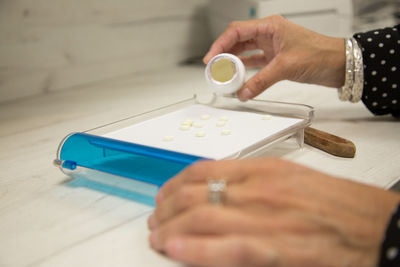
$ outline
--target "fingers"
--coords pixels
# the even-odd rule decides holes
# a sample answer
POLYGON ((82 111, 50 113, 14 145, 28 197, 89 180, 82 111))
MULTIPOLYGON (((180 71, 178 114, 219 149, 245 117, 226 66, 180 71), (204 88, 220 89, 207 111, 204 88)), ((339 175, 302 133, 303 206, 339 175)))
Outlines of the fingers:
POLYGON ((226 51, 226 52, 237 55, 240 55, 242 52, 250 50, 254 50, 258 48, 258 47, 255 41, 254 40, 250 40, 248 41, 247 41, 235 44, 229 51, 226 51))
POLYGON ((159 203, 153 214, 149 217, 148 222, 149 229, 152 230, 172 217, 185 210, 190 207, 194 207, 194 206, 207 203, 207 188, 205 184, 189 184, 191 185, 186 185, 179 188, 176 193, 169 196, 163 201, 159 203))
MULTIPOLYGON (((240 207, 246 203, 251 203, 259 201, 269 201, 268 196, 264 196, 266 192, 272 192, 277 179, 270 180, 275 177, 274 168, 278 167, 283 164, 283 160, 272 159, 259 159, 235 161, 207 162, 202 162, 189 167, 176 177, 169 181, 160 191, 157 197, 157 207, 153 215, 148 218, 148 226, 152 230, 184 211, 195 207, 207 203, 208 193, 208 189, 207 180, 211 178, 221 178, 227 180, 228 186, 225 195, 225 205, 240 207), (246 179, 250 175, 254 175, 253 179, 247 182, 246 179), (262 169, 264 170, 262 176, 256 173, 262 169), (259 179, 255 179, 258 175, 259 179)), ((281 206, 285 203, 270 203, 270 207, 281 206)))
POLYGON ((275 57, 272 61, 261 70, 249 80, 245 83, 243 87, 237 93, 238 98, 243 101, 253 98, 258 95, 271 86, 277 82, 285 79, 285 72, 283 66, 276 62, 280 61, 275 57))
POLYGON ((240 238, 236 236, 222 237, 217 237, 213 236, 209 237, 199 236, 182 236, 169 240, 166 246, 166 251, 167 255, 174 259, 190 265, 213 267, 213 266, 217 267, 252 266, 277 266, 278 258, 278 254, 274 249, 251 238, 240 238))
MULTIPOLYGON (((237 233, 256 234, 262 232, 267 235, 271 229, 270 235, 278 226, 274 223, 268 227, 264 220, 255 214, 250 213, 245 215, 242 211, 233 208, 216 206, 206 204, 191 209, 186 212, 180 214, 171 220, 166 222, 159 227, 153 230, 151 234, 150 241, 153 248, 160 251, 164 251, 168 240, 175 236, 179 236, 188 234, 193 235, 223 235, 237 233), (263 220, 265 224, 261 224, 263 220)), ((264 215, 268 214, 267 211, 264 215)))
MULTIPOLYGON (((150 230, 153 230, 185 210, 192 209, 198 206, 204 205, 208 203, 208 187, 206 183, 201 184, 187 184, 183 185, 172 194, 158 204, 153 214, 148 218, 148 226, 150 230)), ((231 183, 226 190, 224 200, 224 206, 233 207, 241 207, 245 203, 254 201, 257 197, 258 193, 253 190, 243 190, 243 183, 231 183)))
POLYGON ((254 39, 257 35, 258 31, 256 25, 255 27, 254 21, 245 21, 241 22, 232 22, 222 35, 214 42, 209 51, 203 59, 203 63, 207 64, 211 58, 218 54, 230 51, 236 44, 254 39))
POLYGON ((184 184, 193 183, 199 183, 206 184, 206 181, 212 178, 217 179, 225 179, 229 184, 234 183, 238 183, 253 173, 256 173, 263 169, 264 176, 267 176, 277 168, 284 166, 289 163, 281 159, 271 158, 259 158, 261 159, 241 160, 201 161, 189 166, 176 176, 163 185, 160 189, 156 197, 156 203, 159 204, 173 193, 184 184))
POLYGON ((268 62, 264 54, 258 54, 250 56, 243 57, 245 56, 240 56, 240 58, 245 66, 248 67, 253 68, 264 67, 268 62))
POLYGON ((202 182, 206 180, 207 174, 204 174, 205 170, 209 170, 211 168, 208 166, 213 166, 213 161, 200 161, 193 164, 188 167, 171 179, 166 182, 160 189, 156 196, 156 204, 160 203, 175 191, 176 189, 181 187, 185 183, 191 183, 202 182))
POLYGON ((236 161, 202 161, 191 165, 165 184, 159 191, 156 197, 156 203, 158 204, 172 194, 185 183, 200 183, 205 184, 207 180, 212 178, 217 179, 225 179, 229 182, 236 182, 243 177, 244 170, 244 166, 245 161, 243 161, 243 164, 236 161))

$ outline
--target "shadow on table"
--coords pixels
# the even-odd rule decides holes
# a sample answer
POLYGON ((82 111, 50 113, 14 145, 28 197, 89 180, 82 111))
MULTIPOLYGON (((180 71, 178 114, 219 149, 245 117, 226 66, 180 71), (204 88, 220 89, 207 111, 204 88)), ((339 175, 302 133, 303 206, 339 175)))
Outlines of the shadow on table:
MULTIPOLYGON (((69 187, 76 188, 85 188, 117 197, 136 202, 146 205, 154 207, 155 205, 154 196, 140 192, 140 184, 135 191, 130 190, 122 188, 120 186, 114 186, 109 184, 103 183, 97 178, 97 181, 83 177, 79 177, 77 178, 72 178, 67 180, 63 184, 69 187)), ((121 179, 119 178, 112 178, 115 179, 121 179)), ((134 181, 131 182, 134 183, 134 181)))

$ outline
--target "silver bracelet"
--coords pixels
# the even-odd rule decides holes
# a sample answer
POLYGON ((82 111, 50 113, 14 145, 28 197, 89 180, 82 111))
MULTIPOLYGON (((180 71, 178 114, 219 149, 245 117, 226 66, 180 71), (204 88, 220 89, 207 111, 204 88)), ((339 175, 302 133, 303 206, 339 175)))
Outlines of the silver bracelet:
POLYGON ((354 66, 354 80, 350 101, 354 103, 358 102, 360 101, 362 96, 364 83, 363 62, 362 53, 357 41, 353 38, 352 39, 353 46, 354 66))
POLYGON ((353 45, 352 38, 346 38, 345 40, 346 60, 345 81, 345 82, 344 86, 338 89, 338 95, 340 100, 343 101, 349 101, 351 97, 352 93, 352 90, 354 82, 354 58, 353 45))

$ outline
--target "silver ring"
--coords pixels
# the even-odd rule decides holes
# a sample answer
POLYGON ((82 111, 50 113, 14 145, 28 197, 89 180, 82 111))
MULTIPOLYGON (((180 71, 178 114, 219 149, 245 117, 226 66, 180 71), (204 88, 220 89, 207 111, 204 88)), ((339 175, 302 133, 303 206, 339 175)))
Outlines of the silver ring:
POLYGON ((208 201, 210 204, 219 205, 223 205, 225 200, 226 181, 222 179, 212 179, 208 181, 208 201))

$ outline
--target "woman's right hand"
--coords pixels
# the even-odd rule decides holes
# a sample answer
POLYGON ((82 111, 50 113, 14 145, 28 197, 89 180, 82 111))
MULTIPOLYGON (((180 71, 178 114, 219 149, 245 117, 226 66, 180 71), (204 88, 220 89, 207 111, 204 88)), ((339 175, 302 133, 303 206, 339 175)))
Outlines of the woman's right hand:
POLYGON ((245 83, 243 87, 238 91, 238 97, 244 101, 256 96, 278 81, 285 80, 315 84, 338 88, 344 85, 345 67, 345 46, 344 39, 325 36, 314 32, 293 23, 278 15, 262 19, 232 22, 222 35, 215 41, 204 58, 204 63, 208 63, 213 56, 222 53, 231 53, 239 56, 243 51, 260 49, 263 53, 241 58, 247 67, 253 67, 262 68, 258 73, 245 83))

